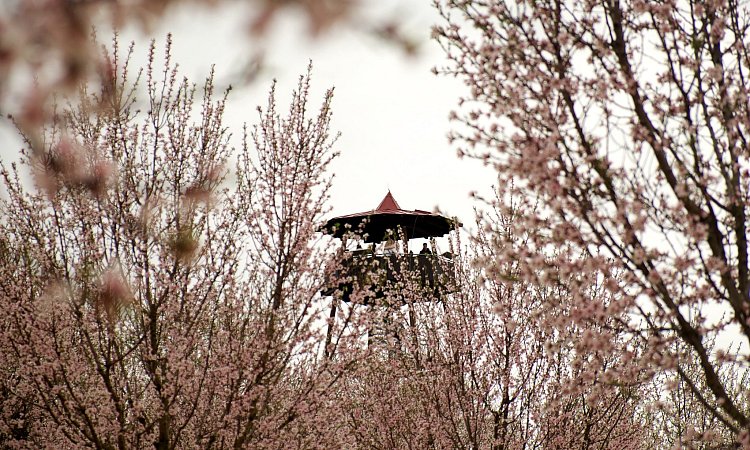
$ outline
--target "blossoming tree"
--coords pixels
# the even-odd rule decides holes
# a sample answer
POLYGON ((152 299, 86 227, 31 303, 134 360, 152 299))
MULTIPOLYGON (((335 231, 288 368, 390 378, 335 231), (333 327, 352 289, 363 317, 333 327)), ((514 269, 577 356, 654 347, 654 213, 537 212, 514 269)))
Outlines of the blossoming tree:
POLYGON ((541 448, 648 448, 650 426, 640 409, 645 388, 636 382, 621 385, 602 383, 603 374, 608 366, 637 373, 638 369, 618 347, 623 344, 612 327, 619 318, 602 315, 577 322, 570 317, 585 315, 580 306, 569 301, 572 290, 588 296, 589 304, 608 303, 610 294, 593 284, 589 273, 571 274, 554 286, 521 279, 522 262, 496 260, 496 246, 526 248, 526 235, 511 235, 514 218, 496 204, 491 206, 479 225, 483 226, 465 249, 458 240, 451 247, 455 256, 451 286, 439 301, 426 301, 406 285, 397 301, 391 302, 387 333, 376 344, 383 350, 364 355, 355 370, 346 374, 332 392, 341 414, 333 426, 345 430, 347 448, 451 448, 506 449, 541 448), (600 346, 585 346, 584 340, 594 333, 600 346))
MULTIPOLYGON (((750 288, 747 222, 750 169, 747 140, 750 123, 747 86, 749 13, 745 4, 729 1, 644 1, 638 0, 477 2, 451 0, 435 2, 446 23, 434 30, 451 62, 441 71, 464 79, 470 91, 455 116, 456 130, 451 136, 462 153, 482 159, 499 171, 501 189, 517 189, 540 207, 530 209, 513 225, 522 231, 535 229, 529 246, 548 250, 549 260, 497 249, 495 258, 521 258, 531 275, 581 271, 597 275, 614 300, 603 309, 588 308, 588 314, 628 315, 618 326, 619 332, 644 353, 637 356, 643 375, 662 374, 680 380, 661 387, 680 387, 713 419, 718 434, 727 433, 747 448, 750 444, 750 406, 741 382, 748 367, 750 328, 750 288)), ((682 430, 688 440, 721 440, 716 434, 682 430)), ((611 383, 624 383, 628 377, 614 369, 607 371, 611 383)), ((573 298, 585 312, 586 297, 573 298)))
MULTIPOLYGON (((137 30, 151 31, 158 23, 168 22, 177 9, 194 8, 197 14, 205 14, 209 8, 232 7, 237 9, 236 17, 246 17, 246 22, 239 24, 238 40, 262 46, 273 22, 278 16, 297 15, 307 24, 307 36, 316 36, 326 33, 335 25, 354 25, 358 32, 372 34, 402 48, 407 52, 413 52, 416 44, 400 33, 398 18, 362 14, 367 2, 363 0, 330 1, 326 0, 290 0, 282 2, 263 0, 234 1, 230 0, 110 0, 66 1, 16 0, 3 2, 0 6, 0 116, 12 115, 17 126, 23 129, 33 150, 40 155, 45 149, 36 131, 52 119, 51 103, 55 95, 74 93, 81 81, 106 83, 110 68, 90 36, 98 30, 120 30, 131 27, 137 30)), ((247 66, 253 67, 263 62, 259 54, 247 66)))
POLYGON ((33 170, 37 189, 26 189, 16 166, 1 169, 8 198, 2 198, 0 235, 0 445, 14 447, 179 448, 274 447, 285 441, 302 448, 327 445, 320 432, 325 410, 316 408, 327 387, 335 382, 346 362, 318 359, 321 337, 316 302, 328 253, 325 245, 313 245, 316 222, 322 216, 329 183, 325 170, 334 153, 330 150, 335 138, 330 132, 332 90, 327 93, 317 115, 308 118, 309 72, 301 77, 286 116, 277 111, 274 88, 238 155, 236 171, 228 169, 233 155, 222 119, 227 94, 216 97, 210 76, 200 89, 180 77, 170 57, 169 42, 160 66, 152 44, 148 66, 134 74, 117 43, 106 57, 113 69, 101 90, 81 87, 79 99, 58 108, 54 123, 43 131, 45 152, 42 160, 26 148, 24 168, 33 170))

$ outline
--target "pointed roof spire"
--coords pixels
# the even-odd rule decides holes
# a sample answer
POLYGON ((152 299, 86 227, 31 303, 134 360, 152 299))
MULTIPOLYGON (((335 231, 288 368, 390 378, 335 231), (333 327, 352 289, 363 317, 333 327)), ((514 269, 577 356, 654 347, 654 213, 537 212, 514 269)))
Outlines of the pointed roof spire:
POLYGON ((389 190, 388 192, 376 209, 376 211, 385 211, 402 210, 389 190))

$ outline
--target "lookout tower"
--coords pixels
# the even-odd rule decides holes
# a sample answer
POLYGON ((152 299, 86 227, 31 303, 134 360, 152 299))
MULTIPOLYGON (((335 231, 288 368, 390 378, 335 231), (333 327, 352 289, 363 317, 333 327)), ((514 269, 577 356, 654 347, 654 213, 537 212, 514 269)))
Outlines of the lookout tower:
POLYGON ((323 294, 332 295, 338 291, 344 301, 349 301, 358 290, 367 292, 360 301, 364 304, 380 304, 387 301, 392 302, 400 299, 399 290, 409 283, 412 288, 416 286, 421 290, 415 301, 430 301, 439 300, 452 290, 453 270, 453 255, 448 252, 437 254, 434 238, 442 237, 461 226, 457 220, 423 210, 403 210, 389 191, 377 207, 373 210, 331 218, 322 228, 324 232, 342 240, 342 247, 338 267, 323 294), (409 241, 422 238, 430 240, 430 244, 426 244, 421 248, 409 249, 409 241), (349 250, 353 240, 358 247, 349 250))
MULTIPOLYGON (((320 230, 341 240, 342 244, 335 268, 322 294, 332 296, 330 319, 325 345, 325 355, 330 358, 333 323, 336 316, 337 305, 342 301, 386 310, 386 318, 395 308, 408 307, 409 327, 414 333, 416 325, 414 303, 441 301, 455 289, 454 256, 449 252, 438 254, 435 238, 444 236, 462 225, 458 220, 422 210, 403 210, 389 191, 377 207, 373 210, 331 218, 320 230), (429 239, 429 244, 423 243, 422 248, 408 248, 412 239, 429 239)), ((372 328, 368 332, 368 346, 376 329, 372 328)), ((400 340, 398 332, 392 332, 395 339, 400 340)))

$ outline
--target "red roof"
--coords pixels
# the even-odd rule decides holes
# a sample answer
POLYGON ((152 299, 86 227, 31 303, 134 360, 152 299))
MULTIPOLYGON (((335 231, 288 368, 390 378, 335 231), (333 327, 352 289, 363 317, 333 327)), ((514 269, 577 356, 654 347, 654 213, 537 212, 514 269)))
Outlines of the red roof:
POLYGON ((375 210, 380 212, 387 211, 402 210, 389 190, 384 198, 375 210))
POLYGON ((412 211, 402 209, 389 190, 386 195, 377 207, 372 210, 350 214, 337 217, 338 219, 345 218, 363 217, 370 216, 374 214, 403 214, 415 216, 434 216, 443 217, 438 214, 422 210, 416 209, 412 211))
POLYGON ((440 216, 439 214, 423 210, 417 209, 411 211, 402 209, 389 190, 386 195, 377 207, 373 210, 365 212, 347 215, 341 217, 349 217, 372 214, 376 213, 381 214, 407 214, 417 216, 421 215, 440 216))
POLYGON ((457 226, 461 226, 461 222, 435 213, 416 209, 412 211, 403 210, 389 191, 374 211, 373 210, 331 218, 321 228, 326 230, 335 237, 341 237, 351 230, 356 231, 359 227, 364 226, 362 230, 367 237, 365 242, 379 242, 385 240, 390 232, 400 227, 409 239, 413 238, 434 237, 445 235, 457 226))

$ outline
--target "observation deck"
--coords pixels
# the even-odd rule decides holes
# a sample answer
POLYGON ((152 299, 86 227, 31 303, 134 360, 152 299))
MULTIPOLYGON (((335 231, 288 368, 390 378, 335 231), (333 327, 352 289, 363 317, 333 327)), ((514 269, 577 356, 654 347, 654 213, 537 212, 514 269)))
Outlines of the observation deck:
POLYGON ((439 301, 447 294, 454 291, 454 263, 449 253, 441 255, 423 254, 374 254, 367 250, 346 251, 340 261, 340 265, 330 279, 331 283, 322 291, 322 295, 334 295, 339 290, 342 300, 347 302, 352 300, 352 294, 359 291, 363 294, 360 300, 363 304, 379 304, 378 299, 389 298, 399 298, 403 302, 439 301))

